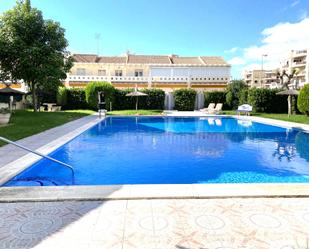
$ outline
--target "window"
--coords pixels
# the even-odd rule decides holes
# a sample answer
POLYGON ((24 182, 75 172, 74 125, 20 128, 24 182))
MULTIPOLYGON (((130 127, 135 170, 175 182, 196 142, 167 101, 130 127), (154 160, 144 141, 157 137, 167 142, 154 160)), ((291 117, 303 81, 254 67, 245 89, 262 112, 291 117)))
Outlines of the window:
POLYGON ((135 77, 143 77, 143 70, 142 69, 139 69, 135 70, 135 77))
POLYGON ((101 76, 106 76, 106 70, 100 69, 98 71, 98 75, 101 76))
POLYGON ((86 73, 86 72, 85 68, 77 68, 76 73, 78 75, 85 75, 86 73))
POLYGON ((120 76, 121 78, 122 74, 122 70, 115 70, 115 76, 120 76))

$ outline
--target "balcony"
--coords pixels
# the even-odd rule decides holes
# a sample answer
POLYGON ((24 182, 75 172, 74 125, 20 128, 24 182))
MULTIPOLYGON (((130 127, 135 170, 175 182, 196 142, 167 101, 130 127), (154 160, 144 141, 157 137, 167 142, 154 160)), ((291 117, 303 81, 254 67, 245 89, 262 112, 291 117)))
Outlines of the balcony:
POLYGON ((165 83, 187 83, 189 82, 198 84, 201 83, 206 83, 204 82, 216 84, 217 83, 226 83, 230 80, 229 79, 230 76, 218 76, 204 77, 206 76, 194 77, 145 77, 123 76, 104 76, 84 75, 68 75, 67 79, 66 80, 70 82, 80 82, 101 81, 105 81, 115 83, 146 83, 150 82, 165 83))
POLYGON ((307 50, 297 50, 296 49, 295 54, 300 55, 302 55, 305 54, 303 55, 307 54, 307 50))
POLYGON ((295 67, 306 66, 306 61, 296 61, 298 62, 293 62, 292 65, 292 67, 295 67))

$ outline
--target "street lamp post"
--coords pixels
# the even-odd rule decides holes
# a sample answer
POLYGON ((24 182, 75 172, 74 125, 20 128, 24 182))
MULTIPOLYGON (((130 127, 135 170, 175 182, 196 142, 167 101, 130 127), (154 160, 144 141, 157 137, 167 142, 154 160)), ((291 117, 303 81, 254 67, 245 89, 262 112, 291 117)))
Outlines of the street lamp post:
POLYGON ((263 66, 263 61, 264 57, 265 57, 269 56, 266 54, 262 54, 261 61, 261 66, 260 81, 260 86, 262 89, 262 73, 264 77, 263 69, 264 71, 263 66))

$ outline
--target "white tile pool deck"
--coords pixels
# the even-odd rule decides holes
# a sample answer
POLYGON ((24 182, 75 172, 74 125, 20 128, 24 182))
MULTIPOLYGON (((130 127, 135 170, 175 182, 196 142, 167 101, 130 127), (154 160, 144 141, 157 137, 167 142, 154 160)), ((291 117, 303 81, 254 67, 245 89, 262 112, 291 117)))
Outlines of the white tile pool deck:
MULTIPOLYGON (((190 249, 219 248, 256 248, 305 249, 309 239, 309 184, 269 184, 193 185, 128 185, 107 187, 103 186, 0 188, 0 248, 141 248, 145 249, 160 248, 190 249)), ((23 144, 47 154, 90 127, 99 121, 96 116, 89 116, 23 140, 23 144)), ((39 158, 9 146, 0 147, 0 183, 39 158)), ((250 120, 288 127, 296 127, 309 130, 309 126, 254 117, 242 117, 250 120)))
POLYGON ((70 202, 40 202, 0 204, 0 249, 15 248, 23 249, 27 248, 58 249, 62 248, 87 249, 99 248, 110 249, 224 249, 307 249, 306 244, 309 240, 309 198, 236 198, 229 199, 145 200, 94 201, 70 202))

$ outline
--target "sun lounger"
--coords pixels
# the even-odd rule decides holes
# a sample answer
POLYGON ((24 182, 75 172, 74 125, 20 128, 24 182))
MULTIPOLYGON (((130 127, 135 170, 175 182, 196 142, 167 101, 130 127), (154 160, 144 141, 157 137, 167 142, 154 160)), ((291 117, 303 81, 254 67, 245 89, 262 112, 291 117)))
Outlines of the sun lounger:
POLYGON ((221 103, 217 103, 215 108, 212 110, 208 112, 211 114, 219 114, 222 110, 223 104, 221 103))
POLYGON ((214 110, 215 108, 215 103, 209 103, 208 107, 206 108, 200 109, 201 112, 209 113, 209 112, 214 110))

